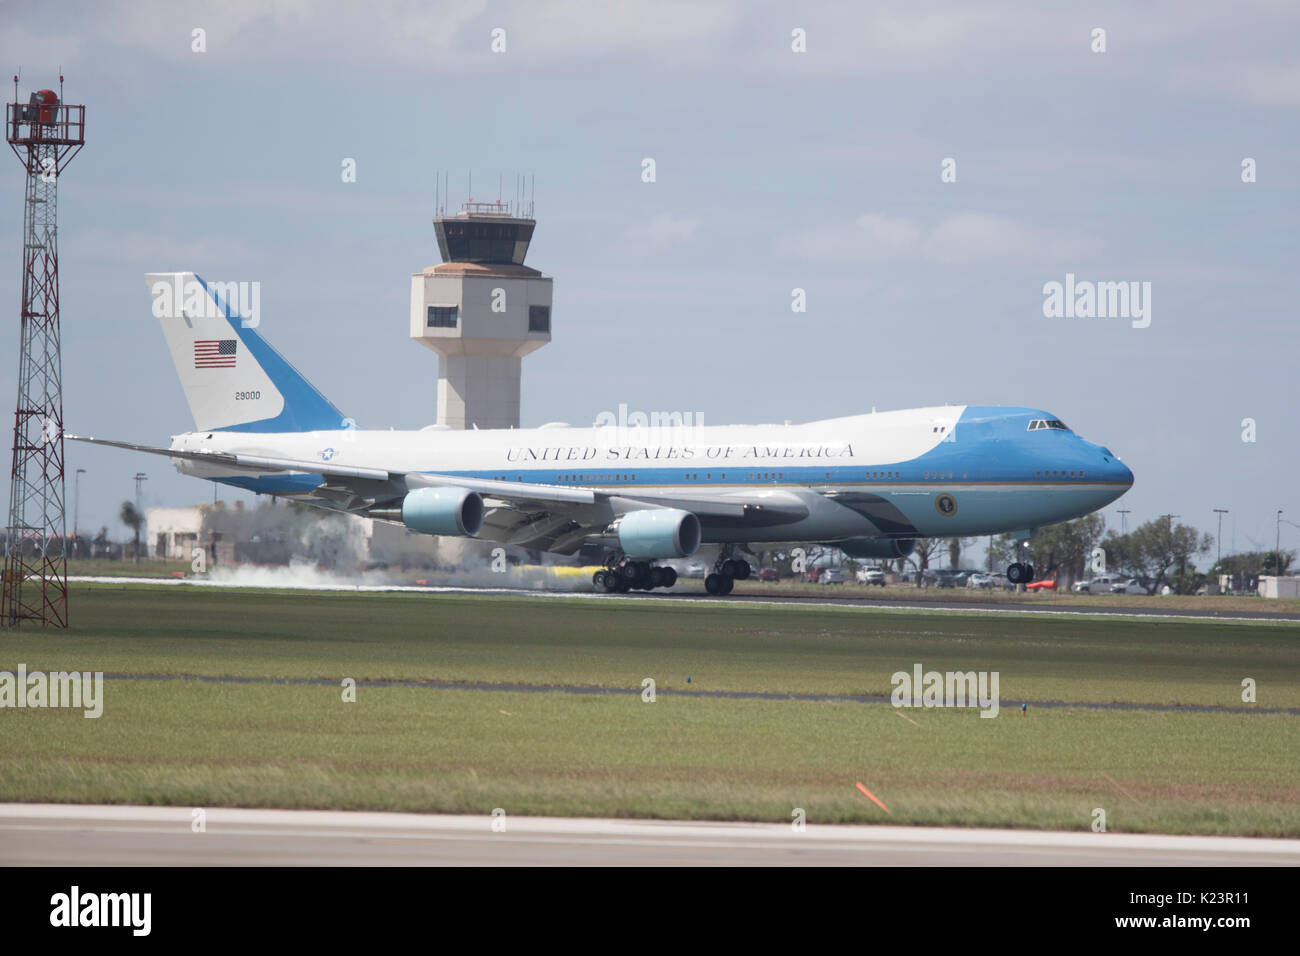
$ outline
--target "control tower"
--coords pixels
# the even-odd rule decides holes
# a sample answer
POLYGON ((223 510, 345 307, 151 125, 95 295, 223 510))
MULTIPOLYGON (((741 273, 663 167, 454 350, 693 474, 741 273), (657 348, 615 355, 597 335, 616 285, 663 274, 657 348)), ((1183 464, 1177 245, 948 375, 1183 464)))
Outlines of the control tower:
POLYGON ((551 340, 552 279, 523 264, 536 224, 534 219, 516 217, 507 203, 468 201, 456 215, 439 215, 433 219, 442 262, 412 276, 410 336, 439 354, 438 424, 457 429, 519 427, 521 358, 551 340))

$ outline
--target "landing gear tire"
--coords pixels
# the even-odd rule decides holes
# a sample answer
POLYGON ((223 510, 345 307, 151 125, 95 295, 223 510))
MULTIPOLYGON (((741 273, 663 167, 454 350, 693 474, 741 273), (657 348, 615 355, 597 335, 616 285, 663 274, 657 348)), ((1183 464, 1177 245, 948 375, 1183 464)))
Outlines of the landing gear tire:
POLYGON ((1026 565, 1019 562, 1015 562, 1008 566, 1006 573, 1006 577, 1009 583, 1017 585, 1027 583, 1031 578, 1032 570, 1032 566, 1026 565))
POLYGON ((706 591, 711 595, 718 596, 724 596, 732 592, 734 584, 734 580, 730 575, 715 573, 708 575, 705 580, 706 591))
POLYGON ((749 578, 751 574, 751 568, 747 561, 740 559, 729 559, 725 564, 725 569, 724 573, 735 580, 745 580, 749 578))
POLYGON ((670 567, 652 565, 647 561, 633 561, 629 560, 596 572, 593 576, 593 583, 599 591, 603 589, 606 593, 625 593, 631 590, 650 591, 657 588, 671 588, 676 584, 678 577, 677 572, 670 567))
POLYGON ((1025 583, 1029 583, 1035 581, 1035 570, 1033 564, 1025 564, 1025 583))

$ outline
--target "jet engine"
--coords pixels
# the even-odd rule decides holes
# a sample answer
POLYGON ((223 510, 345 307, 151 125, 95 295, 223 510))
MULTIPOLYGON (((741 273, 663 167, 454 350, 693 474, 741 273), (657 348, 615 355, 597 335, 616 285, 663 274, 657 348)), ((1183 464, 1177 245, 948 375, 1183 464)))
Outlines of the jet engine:
POLYGON ((629 558, 644 559, 684 557, 694 554, 701 542, 701 526, 698 518, 693 513, 677 509, 657 508, 627 512, 620 518, 617 531, 620 547, 629 558))
POLYGON ((403 523, 411 530, 426 534, 456 536, 472 536, 478 533, 482 525, 484 516, 484 505, 480 494, 463 488, 447 487, 426 487, 410 491, 403 500, 401 514, 403 523))

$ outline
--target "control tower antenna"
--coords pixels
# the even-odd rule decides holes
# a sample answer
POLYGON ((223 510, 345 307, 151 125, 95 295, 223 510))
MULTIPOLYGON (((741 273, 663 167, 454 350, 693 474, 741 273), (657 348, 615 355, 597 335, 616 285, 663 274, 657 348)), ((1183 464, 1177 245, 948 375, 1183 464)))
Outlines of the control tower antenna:
POLYGON ((57 183, 65 168, 84 143, 84 105, 68 105, 62 102, 63 76, 59 76, 59 94, 46 88, 32 93, 25 104, 18 99, 18 76, 14 76, 15 98, 6 108, 6 139, 26 171, 23 234, 18 390, 13 437, 11 485, 3 576, 0 586, 0 624, 15 626, 27 619, 46 626, 67 627, 68 621, 66 570, 66 534, 57 235, 57 183))

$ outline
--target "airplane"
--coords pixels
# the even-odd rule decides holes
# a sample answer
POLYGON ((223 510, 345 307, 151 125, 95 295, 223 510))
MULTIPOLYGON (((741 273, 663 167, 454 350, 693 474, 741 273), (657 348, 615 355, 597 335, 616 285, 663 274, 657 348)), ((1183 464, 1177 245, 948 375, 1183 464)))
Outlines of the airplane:
MULTIPOLYGON (((738 553, 803 543, 832 544, 854 558, 906 558, 918 538, 988 535, 1012 532, 1024 543, 1038 527, 1083 516, 1114 502, 1132 486, 1134 475, 1108 448, 1081 438, 1049 412, 1027 407, 950 405, 855 415, 800 424, 713 426, 626 431, 615 427, 452 430, 435 425, 418 430, 363 430, 323 396, 208 284, 191 272, 146 275, 151 292, 166 285, 198 289, 198 294, 161 310, 154 304, 196 426, 164 447, 69 435, 70 439, 170 457, 180 472, 251 491, 294 499, 316 507, 402 524, 413 532, 484 540, 568 556, 595 545, 607 556, 593 583, 609 592, 673 587, 677 571, 662 562, 691 556, 704 546, 718 553, 704 584, 711 595, 726 596, 751 567, 738 553)), ((1012 584, 1034 581, 1033 565, 1016 560, 1005 572, 1012 584)))

